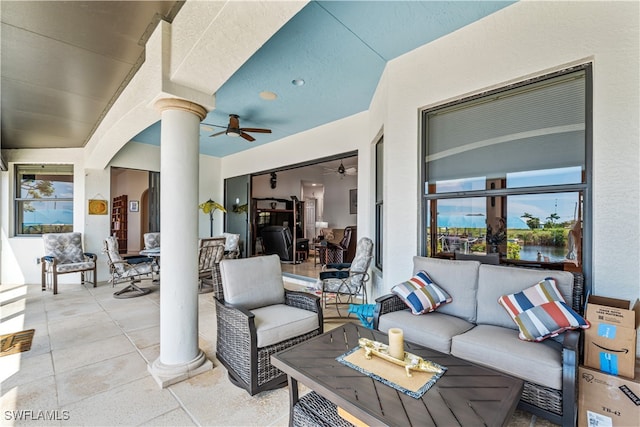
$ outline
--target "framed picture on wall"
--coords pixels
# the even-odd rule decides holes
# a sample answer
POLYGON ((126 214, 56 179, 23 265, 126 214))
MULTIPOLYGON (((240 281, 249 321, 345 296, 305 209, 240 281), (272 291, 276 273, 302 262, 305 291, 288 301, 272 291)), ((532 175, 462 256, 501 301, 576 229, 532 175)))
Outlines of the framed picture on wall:
POLYGON ((132 212, 139 212, 139 201, 135 200, 133 200, 129 202, 129 211, 132 212))
POLYGON ((349 213, 352 214, 357 214, 357 189, 353 189, 349 190, 349 213))

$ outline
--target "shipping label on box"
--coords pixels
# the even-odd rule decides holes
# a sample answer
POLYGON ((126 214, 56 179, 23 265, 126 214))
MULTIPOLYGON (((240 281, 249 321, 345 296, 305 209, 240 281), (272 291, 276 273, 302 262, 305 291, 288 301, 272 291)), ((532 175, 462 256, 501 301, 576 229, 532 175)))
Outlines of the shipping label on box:
MULTIPOLYGON (((640 379, 640 374, 633 380, 607 374, 585 366, 579 366, 579 373, 578 388, 579 402, 578 427, 623 427, 640 425, 640 379)), ((640 363, 636 363, 635 369, 640 371, 640 363)))
POLYGON ((589 295, 586 312, 586 318, 592 326, 585 331, 585 365, 615 375, 620 375, 634 379, 634 371, 636 348, 636 338, 639 315, 638 304, 632 309, 629 301, 589 295))

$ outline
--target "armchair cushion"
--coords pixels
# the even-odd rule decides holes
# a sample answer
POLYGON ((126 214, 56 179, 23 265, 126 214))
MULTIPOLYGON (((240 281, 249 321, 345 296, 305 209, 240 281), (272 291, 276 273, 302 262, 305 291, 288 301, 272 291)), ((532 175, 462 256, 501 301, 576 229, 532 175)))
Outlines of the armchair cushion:
POLYGON ((86 262, 79 262, 60 264, 56 265, 56 271, 59 273, 63 273, 74 272, 93 269, 95 266, 95 262, 91 261, 86 262))
POLYGON ((452 297, 435 283, 431 279, 425 271, 420 271, 409 280, 393 287, 391 291, 400 297, 411 310, 413 314, 418 315, 434 311, 441 305, 452 301, 452 297))
POLYGON ((282 304, 268 306, 254 309, 251 311, 254 316, 257 336, 257 346, 260 348, 276 344, 313 331, 318 329, 318 315, 314 312, 282 304))
POLYGON ((285 304, 285 295, 280 262, 278 255, 265 256, 230 260, 225 258, 220 262, 220 266, 224 298, 227 303, 244 307, 248 310, 275 304, 285 304), (230 286, 228 284, 241 281, 245 286, 230 286))

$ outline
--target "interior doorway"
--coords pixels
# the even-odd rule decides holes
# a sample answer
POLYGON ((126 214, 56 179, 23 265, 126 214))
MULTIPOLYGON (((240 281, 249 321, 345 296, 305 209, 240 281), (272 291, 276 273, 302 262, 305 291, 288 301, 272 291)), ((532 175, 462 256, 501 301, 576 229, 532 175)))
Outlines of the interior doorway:
MULTIPOLYGON (((125 168, 111 167, 111 187, 110 191, 111 207, 115 197, 123 196, 127 196, 127 206, 123 207, 126 213, 127 229, 126 247, 128 254, 137 254, 144 248, 143 237, 144 233, 149 231, 150 206, 149 197, 149 171, 125 168)), ((112 231, 114 226, 112 223, 111 229, 112 231)))

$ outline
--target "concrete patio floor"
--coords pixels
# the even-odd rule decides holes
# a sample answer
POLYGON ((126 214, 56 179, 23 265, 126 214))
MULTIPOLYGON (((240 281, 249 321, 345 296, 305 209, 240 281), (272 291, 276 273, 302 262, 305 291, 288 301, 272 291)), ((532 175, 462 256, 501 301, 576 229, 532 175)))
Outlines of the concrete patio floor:
MULTIPOLYGON (((229 383, 226 370, 215 358, 216 320, 212 293, 199 295, 199 345, 215 366, 211 371, 161 390, 147 370, 147 365, 159 357, 159 286, 147 282, 142 285, 155 289, 150 295, 129 299, 114 299, 112 285, 102 282, 94 289, 77 284, 62 284, 56 297, 50 291, 42 292, 39 285, 0 285, 1 334, 35 328, 32 348, 26 352, 0 357, 1 405, 2 409, 0 425, 58 425, 62 426, 89 425, 226 426, 288 426, 289 391, 284 388, 253 396, 229 383)), ((539 420, 527 412, 516 411, 509 426, 553 426, 545 420, 539 420)), ((326 323, 325 330, 339 325, 326 323)))

